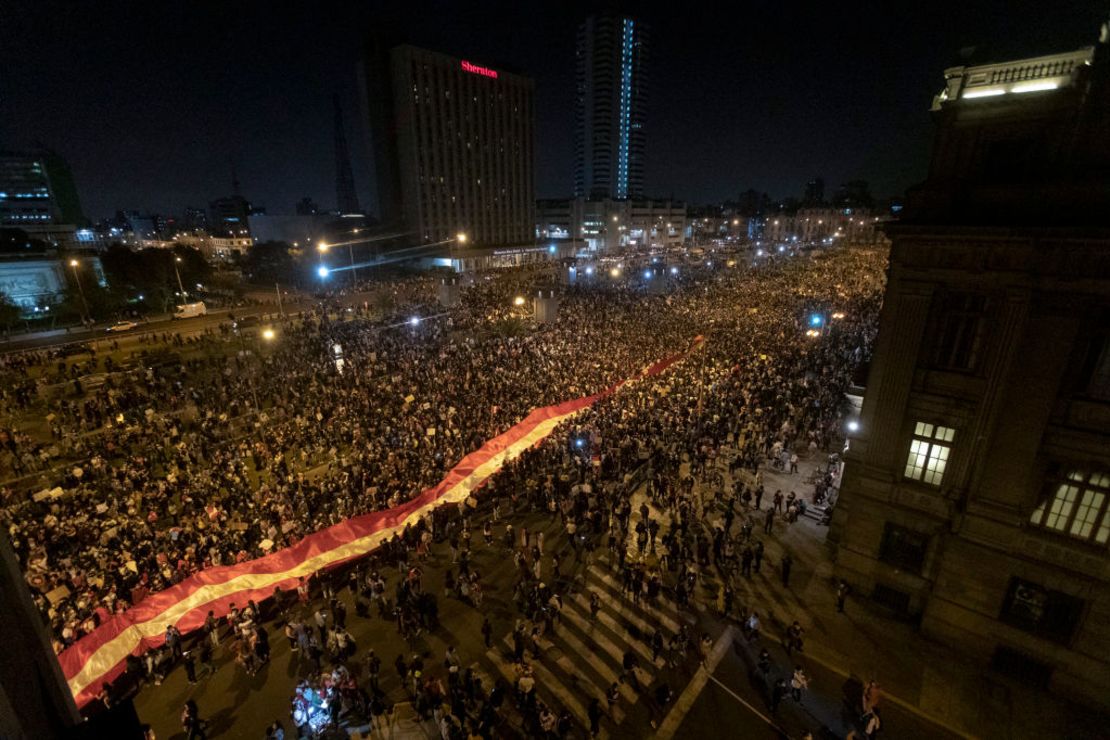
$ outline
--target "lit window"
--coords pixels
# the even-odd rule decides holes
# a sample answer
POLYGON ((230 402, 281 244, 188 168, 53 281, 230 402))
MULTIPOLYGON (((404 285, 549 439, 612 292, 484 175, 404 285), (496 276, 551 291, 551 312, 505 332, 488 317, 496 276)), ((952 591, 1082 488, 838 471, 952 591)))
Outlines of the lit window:
POLYGON ((1110 517, 1107 512, 1107 502, 1110 497, 1110 473, 1090 473, 1082 471, 1071 471, 1064 480, 1055 482, 1050 498, 1037 507, 1030 519, 1033 524, 1078 538, 1104 545, 1110 542, 1110 517))
POLYGON ((956 430, 949 428, 917 421, 915 428, 904 475, 908 478, 936 486, 940 485, 951 449, 951 445, 956 430))

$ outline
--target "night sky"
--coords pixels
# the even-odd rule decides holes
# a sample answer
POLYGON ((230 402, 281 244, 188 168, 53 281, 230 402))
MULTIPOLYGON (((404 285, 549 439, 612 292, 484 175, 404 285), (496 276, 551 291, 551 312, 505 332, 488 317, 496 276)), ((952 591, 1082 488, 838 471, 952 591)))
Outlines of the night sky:
MULTIPOLYGON (((355 72, 365 35, 375 27, 398 27, 413 43, 528 74, 537 82, 537 196, 562 197, 570 193, 573 161, 574 34, 579 21, 599 4, 571 2, 257 2, 245 0, 158 2, 0 0, 0 149, 22 149, 39 142, 58 150, 72 166, 86 215, 95 220, 123 208, 173 214, 231 191, 231 162, 235 163, 244 196, 276 213, 292 213, 295 201, 310 195, 323 207, 335 207, 331 94, 342 95, 355 177, 362 204, 376 210, 367 128, 362 124, 355 72)), ((806 180, 821 175, 829 192, 846 179, 866 178, 877 195, 897 195, 924 175, 932 131, 927 107, 963 47, 977 46, 978 62, 1069 50, 1096 42, 1105 2, 946 1, 925 3, 635 3, 633 13, 653 26, 651 98, 648 121, 647 193, 703 203, 732 198, 751 186, 780 197, 800 194, 806 180)))

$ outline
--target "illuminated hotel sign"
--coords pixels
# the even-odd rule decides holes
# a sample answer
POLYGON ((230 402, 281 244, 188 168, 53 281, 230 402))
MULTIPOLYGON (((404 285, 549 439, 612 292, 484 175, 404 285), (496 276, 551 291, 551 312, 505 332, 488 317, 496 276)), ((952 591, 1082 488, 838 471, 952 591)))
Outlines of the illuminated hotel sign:
POLYGON ((460 65, 463 70, 469 73, 476 74, 494 79, 498 79, 498 71, 485 67, 475 65, 466 60, 462 60, 460 65))

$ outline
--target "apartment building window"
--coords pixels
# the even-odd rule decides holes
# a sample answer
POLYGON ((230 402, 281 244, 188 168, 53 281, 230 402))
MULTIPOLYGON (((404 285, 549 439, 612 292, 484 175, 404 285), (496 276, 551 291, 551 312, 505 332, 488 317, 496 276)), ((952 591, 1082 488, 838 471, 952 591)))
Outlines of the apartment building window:
POLYGON ((1080 539, 1104 545, 1110 542, 1110 513, 1108 505, 1110 501, 1110 473, 1073 470, 1063 480, 1052 481, 1049 497, 1033 512, 1030 521, 1035 525, 1080 539))
POLYGON ((983 295, 959 292, 938 294, 934 333, 935 341, 931 360, 934 367, 946 370, 968 372, 975 370, 980 356, 984 330, 986 299, 983 295))
POLYGON ((879 553, 879 560, 900 569, 919 574, 923 570, 929 538, 926 534, 888 522, 885 526, 879 553))
POLYGON ((916 422, 904 474, 906 478, 937 486, 941 484, 954 437, 955 429, 923 422, 916 422))
POLYGON ((1066 643, 1070 640, 1079 624, 1084 606, 1084 600, 1067 594, 1042 587, 1038 584, 1015 577, 1011 579, 1000 615, 1000 621, 1049 640, 1066 643))

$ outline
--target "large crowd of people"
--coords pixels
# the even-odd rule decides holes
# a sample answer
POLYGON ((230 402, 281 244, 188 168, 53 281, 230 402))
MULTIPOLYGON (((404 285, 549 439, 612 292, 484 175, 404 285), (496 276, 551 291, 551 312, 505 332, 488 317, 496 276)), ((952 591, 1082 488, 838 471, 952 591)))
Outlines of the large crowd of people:
MULTIPOLYGON (((0 431, 0 472, 35 484, 3 488, 1 518, 60 652, 111 614, 206 567, 256 558, 348 517, 397 505, 437 482, 460 458, 537 407, 597 392, 705 336, 704 345, 662 376, 627 385, 556 431, 545 443, 512 463, 491 482, 491 495, 557 511, 591 549, 612 531, 655 544, 655 530, 630 531, 628 504, 618 488, 605 485, 652 461, 651 495, 677 523, 660 542, 678 586, 706 549, 725 545, 684 536, 683 523, 701 515, 706 503, 686 490, 675 472, 684 461, 703 471, 727 438, 738 452, 734 466, 754 466, 768 455, 805 447, 824 450, 839 434, 844 389, 875 335, 884 255, 873 250, 841 250, 813 257, 741 267, 686 265, 665 291, 648 290, 646 280, 589 280, 562 290, 558 321, 520 331, 514 295, 529 294, 551 277, 542 273, 485 274, 462 292, 462 304, 448 310, 435 305, 436 281, 422 277, 395 280, 386 316, 361 305, 338 313, 329 305, 279 326, 272 343, 225 326, 190 342, 166 338, 166 347, 181 350, 182 360, 130 365, 109 357, 66 363, 35 355, 6 358, 4 401, 14 417, 47 419, 47 430, 13 422, 0 431), (810 315, 822 315, 822 332, 807 336, 810 315), (96 385, 81 380, 100 370, 96 385)), ((532 621, 542 618, 552 598, 536 578, 522 580, 517 602, 532 621)), ((416 597, 400 599, 403 629, 416 630, 430 618, 416 597)), ((480 598, 481 584, 461 568, 455 587, 480 598)), ((653 583, 659 575, 633 567, 629 582, 653 583)), ((534 567, 530 543, 519 562, 525 576, 534 567)), ((418 530, 405 541, 415 552, 420 546, 418 530)))

